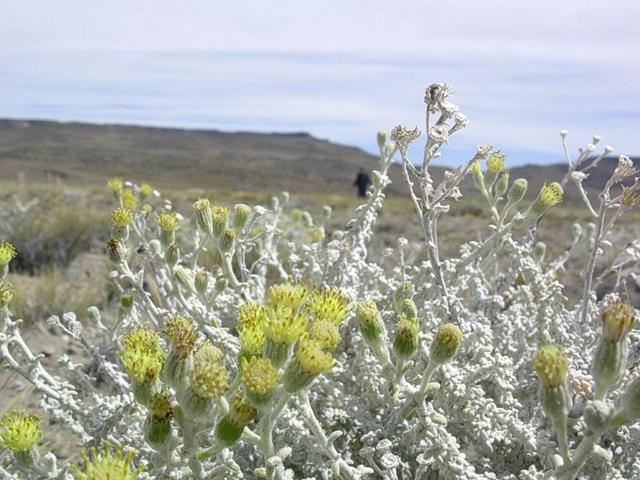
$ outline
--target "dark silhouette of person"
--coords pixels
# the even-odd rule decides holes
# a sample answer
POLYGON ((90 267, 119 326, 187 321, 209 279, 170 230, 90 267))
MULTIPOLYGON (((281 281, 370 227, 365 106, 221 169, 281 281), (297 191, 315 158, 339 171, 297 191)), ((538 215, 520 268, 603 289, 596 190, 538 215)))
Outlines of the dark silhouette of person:
POLYGON ((358 187, 358 197, 366 197, 366 192, 368 188, 371 184, 371 180, 369 175, 365 171, 363 168, 360 168, 357 176, 355 181, 353 185, 358 187))

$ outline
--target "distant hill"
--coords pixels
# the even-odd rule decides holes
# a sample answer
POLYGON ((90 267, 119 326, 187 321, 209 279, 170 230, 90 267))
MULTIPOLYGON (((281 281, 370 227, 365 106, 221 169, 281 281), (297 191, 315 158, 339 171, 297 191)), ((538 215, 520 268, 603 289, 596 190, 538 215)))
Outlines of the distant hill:
MULTIPOLYGON (((151 182, 161 186, 273 191, 288 190, 292 192, 353 194, 352 182, 359 167, 374 169, 378 163, 376 158, 360 149, 315 138, 306 133, 266 134, 243 132, 231 133, 214 131, 41 121, 0 120, 0 175, 7 179, 23 171, 30 180, 54 175, 72 183, 101 183, 113 175, 151 182)), ((566 164, 528 165, 511 169, 511 179, 522 177, 529 179, 531 195, 545 182, 561 179, 566 171, 566 164)), ((618 161, 607 157, 591 174, 585 185, 592 191, 601 189, 618 161)), ((406 191, 399 166, 395 164, 390 173, 393 194, 406 191)), ((569 202, 579 202, 575 188, 569 188, 567 194, 569 202)), ((439 179, 445 170, 440 167, 432 167, 433 176, 439 179)))

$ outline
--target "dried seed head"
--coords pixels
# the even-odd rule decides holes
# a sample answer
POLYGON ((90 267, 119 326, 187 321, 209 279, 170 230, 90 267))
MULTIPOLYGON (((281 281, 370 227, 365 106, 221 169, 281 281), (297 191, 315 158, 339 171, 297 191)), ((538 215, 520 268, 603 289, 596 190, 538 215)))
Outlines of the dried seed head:
POLYGON ((127 253, 127 249, 125 245, 120 241, 116 239, 112 239, 108 241, 106 246, 107 254, 110 260, 115 263, 119 263, 125 260, 127 253))
POLYGON ((636 178, 634 184, 630 187, 622 187, 622 205, 627 208, 632 208, 640 204, 640 178, 636 178))
POLYGON ((405 149, 414 141, 420 136, 420 132, 418 128, 411 130, 407 129, 405 126, 398 125, 392 129, 391 134, 391 139, 397 144, 400 149, 405 149))

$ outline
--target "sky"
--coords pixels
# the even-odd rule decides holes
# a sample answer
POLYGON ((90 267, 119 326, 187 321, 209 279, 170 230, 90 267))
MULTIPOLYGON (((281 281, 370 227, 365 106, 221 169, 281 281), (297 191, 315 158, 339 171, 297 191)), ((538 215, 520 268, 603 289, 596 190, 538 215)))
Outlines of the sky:
POLYGON ((0 4, 0 117, 42 119, 269 132, 307 131, 315 136, 375 151, 375 133, 400 124, 423 127, 424 87, 433 82, 445 82, 456 90, 451 99, 471 121, 469 127, 451 138, 440 163, 454 165, 472 156, 477 143, 491 144, 506 154, 510 165, 563 161, 558 130, 567 129, 573 151, 598 134, 619 153, 640 154, 640 2, 621 0, 520 1, 472 0, 441 2, 411 0, 377 1, 324 1, 108 0, 3 0, 0 4))

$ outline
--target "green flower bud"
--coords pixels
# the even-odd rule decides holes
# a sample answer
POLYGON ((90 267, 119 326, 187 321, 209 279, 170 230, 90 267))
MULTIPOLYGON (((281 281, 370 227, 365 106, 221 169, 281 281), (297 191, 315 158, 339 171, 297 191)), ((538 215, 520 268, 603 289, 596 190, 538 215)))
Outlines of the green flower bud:
POLYGON ((244 429, 257 415, 257 410, 249 402, 246 398, 237 395, 231 404, 229 413, 217 424, 215 433, 217 439, 227 446, 232 446, 239 440, 244 429))
POLYGON ((481 170, 480 162, 477 159, 473 164, 471 168, 472 177, 473 183, 475 188, 481 191, 484 190, 484 176, 481 170))
POLYGON ((614 386, 621 380, 625 370, 628 347, 628 342, 626 338, 620 341, 610 340, 603 337, 600 340, 595 353, 591 371, 594 381, 594 398, 599 400, 603 399, 610 390, 614 386))
POLYGON ((544 259, 546 252, 546 244, 543 242, 537 242, 534 246, 532 254, 533 254, 533 258, 534 260, 537 264, 541 264, 544 260, 544 259))
POLYGON ((463 335, 459 327, 453 324, 445 324, 440 326, 438 330, 431 346, 430 357, 430 361, 434 362, 437 366, 449 361, 456 354, 463 339, 463 335))
POLYGON ((212 212, 210 203, 208 199, 198 199, 193 205, 193 207, 197 223, 200 229, 206 234, 213 234, 213 225, 211 216, 212 212))
POLYGON ((551 420, 554 427, 559 431, 561 435, 566 435, 566 426, 567 416, 570 406, 570 396, 567 384, 567 380, 568 362, 566 356, 558 347, 551 345, 546 345, 539 349, 534 362, 534 368, 540 380, 540 393, 541 403, 545 411, 551 420))
POLYGON ((407 299, 412 299, 415 294, 415 291, 413 285, 410 281, 405 281, 399 286, 394 295, 394 307, 397 314, 402 314, 403 301, 407 299))
POLYGON ((505 194, 507 190, 509 182, 509 178, 510 176, 508 171, 504 171, 497 181, 495 189, 496 195, 497 196, 499 197, 505 194))
POLYGON ((95 306, 91 306, 87 308, 87 313, 89 318, 93 323, 97 324, 101 324, 101 314, 99 309, 95 306))
POLYGON ((239 231, 243 229, 247 222, 252 211, 248 205, 244 204, 236 204, 234 207, 234 213, 233 224, 235 229, 239 231))
POLYGON ((200 295, 204 295, 207 290, 209 282, 209 274, 205 271, 201 270, 196 273, 194 281, 194 285, 196 290, 200 295))
POLYGON ((121 361, 125 369, 135 384, 146 384, 147 387, 152 386, 156 382, 163 367, 165 359, 164 353, 160 345, 160 340, 157 334, 151 329, 144 327, 136 327, 122 338, 123 347, 118 353, 121 361))
POLYGON ((231 228, 226 228, 222 233, 220 237, 220 248, 223 253, 227 253, 227 252, 231 251, 234 245, 236 234, 235 230, 231 228))
POLYGON ((487 169, 484 181, 486 185, 490 187, 496 181, 497 175, 505 170, 505 156, 497 152, 493 152, 487 160, 487 169))
POLYGON ((127 253, 127 249, 125 245, 120 241, 116 239, 112 239, 107 242, 106 248, 107 254, 110 260, 114 263, 119 263, 123 262, 126 258, 127 253))
POLYGON ((8 306, 11 302, 14 297, 15 289, 12 284, 6 281, 0 281, 0 308, 4 308, 8 306))
POLYGON ((312 217, 309 212, 306 211, 302 213, 301 219, 304 226, 308 228, 312 227, 314 224, 312 217))
POLYGON ((388 140, 388 136, 387 132, 381 131, 380 130, 377 134, 377 143, 381 151, 383 149, 386 144, 388 140))
POLYGON ((175 266, 180 259, 180 251, 178 245, 174 243, 167 247, 165 253, 165 260, 169 266, 175 266))
POLYGON ((171 445, 172 435, 172 428, 171 423, 172 413, 171 398, 168 392, 161 392, 152 396, 149 401, 149 413, 145 420, 143 427, 146 442, 153 448, 158 451, 162 451, 171 445))
POLYGON ((513 182, 508 194, 508 200, 511 205, 515 205, 519 203, 524 197, 526 193, 528 188, 528 184, 527 180, 523 178, 519 178, 513 182))
POLYGON ((417 322, 409 320, 405 317, 401 316, 398 328, 394 337, 393 347, 396 354, 399 358, 404 359, 408 358, 414 354, 418 346, 418 327, 417 322))
POLYGON ((622 341, 627 337, 634 325, 635 319, 635 309, 627 303, 619 301, 608 307, 602 314, 602 336, 608 340, 615 341, 622 341))
POLYGON ((412 299, 404 299, 401 304, 401 315, 404 315, 408 320, 415 321, 417 320, 417 307, 412 299))
POLYGON ((356 319, 363 337, 368 343, 377 344, 381 343, 383 339, 383 334, 385 330, 383 322, 376 305, 373 300, 367 300, 356 305, 356 319))
POLYGON ((120 203, 124 187, 124 181, 120 178, 112 178, 107 182, 107 186, 113 194, 116 202, 120 203))
POLYGON ((173 268, 173 273, 174 277, 178 284, 188 291, 195 291, 194 281, 190 270, 180 265, 178 265, 173 268))

